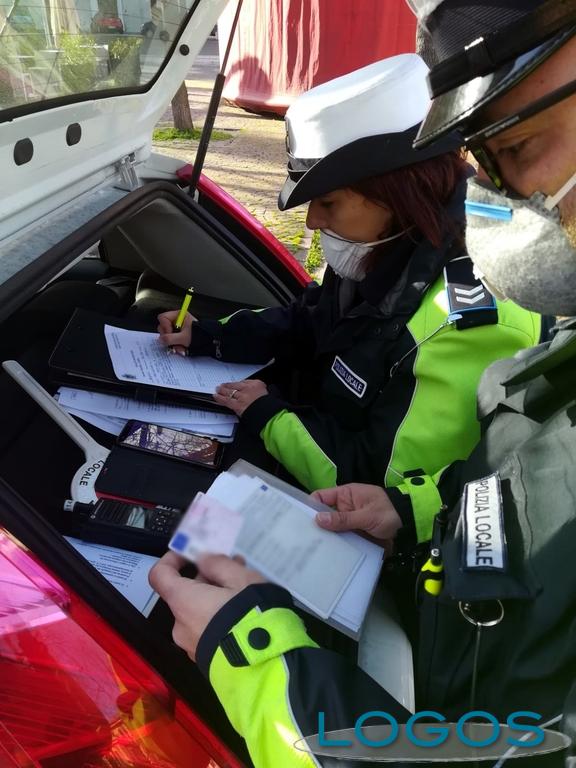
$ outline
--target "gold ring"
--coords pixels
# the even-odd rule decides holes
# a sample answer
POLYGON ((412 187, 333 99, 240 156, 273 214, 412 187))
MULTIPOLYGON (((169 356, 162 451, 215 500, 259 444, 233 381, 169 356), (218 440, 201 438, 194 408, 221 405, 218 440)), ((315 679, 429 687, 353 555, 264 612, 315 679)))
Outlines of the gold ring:
POLYGON ((230 399, 235 399, 235 396, 238 391, 239 391, 238 389, 234 389, 229 396, 230 399))

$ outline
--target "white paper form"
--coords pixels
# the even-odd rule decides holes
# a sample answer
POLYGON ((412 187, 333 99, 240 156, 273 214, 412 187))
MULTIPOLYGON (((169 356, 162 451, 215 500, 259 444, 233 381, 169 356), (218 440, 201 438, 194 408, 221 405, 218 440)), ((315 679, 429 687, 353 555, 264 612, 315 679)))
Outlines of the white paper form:
POLYGON ((65 387, 61 387, 58 392, 60 405, 83 411, 87 411, 105 416, 116 417, 126 420, 130 419, 167 426, 171 424, 235 424, 238 420, 235 415, 180 406, 166 405, 158 403, 152 404, 137 401, 131 398, 76 389, 65 387))
POLYGON ((126 423, 126 420, 78 410, 64 405, 66 411, 75 418, 79 418, 96 427, 112 435, 119 436, 126 423))
POLYGON ((336 534, 320 529, 300 507, 285 495, 262 483, 259 487, 239 509, 245 520, 234 547, 235 553, 242 555, 250 566, 260 571, 264 576, 288 589, 295 598, 323 618, 327 619, 364 558, 364 554, 336 534))
MULTIPOLYGON (((159 425, 164 426, 181 431, 186 431, 203 436, 214 437, 223 443, 228 443, 233 441, 234 424, 215 425, 211 424, 162 424, 160 421, 159 425)), ((129 420, 106 416, 86 411, 80 411, 73 408, 65 407, 65 410, 74 417, 82 419, 93 426, 118 437, 129 420)))
POLYGON ((383 563, 384 551, 379 545, 353 533, 343 533, 344 538, 354 537, 354 545, 364 552, 365 557, 347 588, 336 605, 331 618, 356 634, 359 630, 366 615, 383 563))
MULTIPOLYGON (((384 554, 382 547, 375 543, 364 538, 353 532, 345 532, 338 535, 364 552, 365 557, 331 614, 328 621, 350 636, 356 637, 364 619, 373 594, 382 565, 384 554)), ((224 476, 230 477, 230 475, 242 480, 260 475, 265 482, 273 485, 279 492, 284 492, 297 503, 299 503, 308 516, 313 519, 317 511, 329 508, 302 492, 246 461, 239 460, 230 468, 229 472, 220 475, 208 492, 210 495, 217 482, 223 483, 224 476)))
POLYGON ((103 576, 128 600, 147 617, 158 599, 158 597, 148 582, 148 573, 159 558, 113 547, 86 542, 72 537, 65 537, 68 542, 103 576))
MULTIPOLYGON (((223 472, 214 481, 206 495, 218 501, 222 506, 242 512, 245 522, 232 551, 228 545, 227 553, 242 554, 249 566, 259 571, 269 579, 286 587, 299 602, 323 618, 329 618, 333 609, 338 608, 347 597, 349 588, 362 568, 368 552, 361 546, 357 546, 357 537, 329 532, 320 529, 314 522, 314 511, 301 502, 269 486, 259 478, 223 472)), ((354 594, 362 602, 360 584, 354 594)), ((358 626, 348 628, 356 631, 358 626)))
POLYGON ((226 471, 219 474, 205 494, 219 501, 224 506, 234 509, 239 509, 262 484, 262 479, 244 475, 237 477, 226 471))
MULTIPOLYGON (((342 595, 338 601, 330 617, 355 632, 359 629, 365 616, 382 566, 384 551, 379 545, 360 536, 352 531, 340 533, 340 537, 364 553, 365 557, 342 595), (372 585, 372 589, 366 585, 372 585)), ((293 503, 299 505, 306 514, 313 520, 317 511, 292 497, 293 503)))
POLYGON ((130 418, 147 423, 154 423, 171 428, 219 438, 222 442, 231 442, 238 419, 235 415, 177 406, 141 403, 130 398, 62 387, 55 396, 58 401, 70 414, 87 422, 111 434, 118 436, 130 418))
POLYGON ((265 367, 259 364, 255 365, 227 363, 207 357, 184 357, 167 353, 166 347, 161 344, 156 333, 130 331, 105 324, 105 335, 115 375, 122 380, 205 394, 213 394, 217 386, 224 383, 242 380, 265 367))

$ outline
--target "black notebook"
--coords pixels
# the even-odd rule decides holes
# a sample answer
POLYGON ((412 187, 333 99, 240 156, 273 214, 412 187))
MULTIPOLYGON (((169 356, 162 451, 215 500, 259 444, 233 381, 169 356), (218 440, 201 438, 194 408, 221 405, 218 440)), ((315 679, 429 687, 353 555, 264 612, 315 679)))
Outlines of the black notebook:
POLYGON ((64 330, 49 360, 50 371, 55 383, 71 387, 130 397, 148 403, 161 402, 174 405, 200 406, 204 409, 222 412, 229 412, 215 403, 211 395, 121 380, 115 375, 105 336, 104 327, 109 325, 130 330, 142 330, 141 324, 129 320, 107 316, 87 310, 77 309, 64 330))

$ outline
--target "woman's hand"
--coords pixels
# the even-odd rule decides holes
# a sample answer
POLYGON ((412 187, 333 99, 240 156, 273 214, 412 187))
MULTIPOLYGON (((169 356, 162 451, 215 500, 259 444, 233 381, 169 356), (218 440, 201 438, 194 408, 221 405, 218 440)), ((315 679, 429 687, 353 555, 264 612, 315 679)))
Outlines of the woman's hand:
POLYGON ((255 400, 268 394, 268 387, 263 381, 250 379, 241 381, 222 384, 218 386, 214 395, 214 399, 218 404, 226 407, 233 411, 237 416, 241 416, 242 414, 255 400))
POLYGON ((174 353, 185 356, 192 339, 192 323, 197 319, 192 315, 187 313, 180 331, 175 332, 173 325, 176 321, 179 314, 179 310, 173 310, 162 313, 157 317, 158 321, 158 330, 160 342, 170 348, 174 353))
POLYGON ((175 622, 172 634, 175 643, 185 651, 194 661, 199 640, 211 620, 224 605, 250 584, 262 583, 266 580, 258 573, 249 569, 237 561, 223 555, 207 555, 199 559, 197 563, 199 574, 195 579, 184 578, 178 572, 187 562, 172 552, 167 552, 150 571, 149 580, 151 585, 165 601, 175 617, 175 622))
POLYGON ((316 523, 324 529, 338 532, 352 530, 362 531, 383 543, 393 539, 402 525, 401 519, 383 488, 373 485, 353 483, 337 487, 315 491, 312 496, 325 504, 335 508, 332 513, 326 511, 320 512, 316 515, 316 523))

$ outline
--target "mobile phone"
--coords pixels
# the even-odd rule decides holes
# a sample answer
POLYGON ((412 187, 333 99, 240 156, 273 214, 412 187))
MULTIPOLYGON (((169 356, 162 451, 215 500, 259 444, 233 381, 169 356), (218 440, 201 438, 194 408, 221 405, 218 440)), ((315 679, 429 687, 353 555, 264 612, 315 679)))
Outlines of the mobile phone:
POLYGON ((182 516, 182 510, 164 506, 157 506, 151 509, 138 505, 109 500, 100 500, 94 504, 84 504, 67 499, 63 506, 68 518, 67 528, 69 533, 84 540, 128 549, 146 554, 161 555, 166 551, 170 538, 182 516))
POLYGON ((223 452, 224 444, 213 438, 152 424, 129 420, 118 438, 119 445, 211 468, 215 468, 219 465, 223 452))

